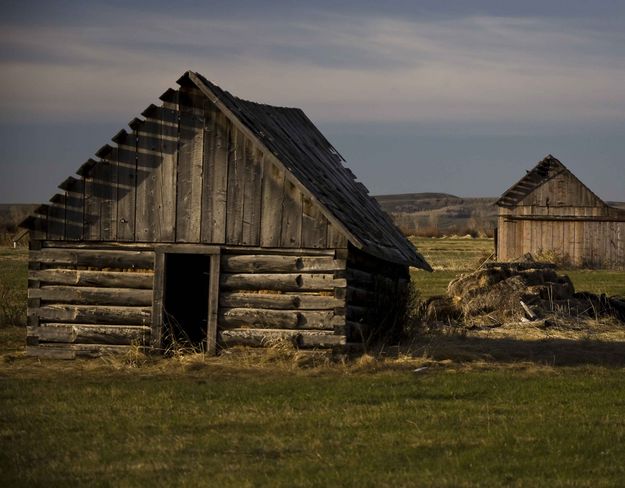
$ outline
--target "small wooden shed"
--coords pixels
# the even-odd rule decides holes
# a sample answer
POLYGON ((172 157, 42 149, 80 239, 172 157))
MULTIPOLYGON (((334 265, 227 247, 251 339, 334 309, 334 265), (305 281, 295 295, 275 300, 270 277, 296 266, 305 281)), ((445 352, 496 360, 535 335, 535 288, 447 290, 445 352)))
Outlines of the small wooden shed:
POLYGON ((22 223, 30 231, 28 351, 31 355, 68 358, 98 355, 104 350, 124 351, 135 343, 159 351, 183 341, 204 347, 211 353, 234 344, 263 345, 277 339, 287 339, 302 347, 328 347, 365 341, 397 328, 409 279, 409 266, 431 269, 344 164, 340 155, 300 109, 269 106, 236 98, 195 72, 186 72, 178 81, 179 87, 163 93, 160 105, 151 105, 123 129, 59 187, 62 191, 22 223))
POLYGON ((505 192, 496 203, 499 207, 496 253, 499 261, 517 260, 527 254, 548 256, 576 266, 612 269, 625 269, 625 210, 609 206, 590 190, 557 159, 550 155, 541 161, 518 182, 505 192))

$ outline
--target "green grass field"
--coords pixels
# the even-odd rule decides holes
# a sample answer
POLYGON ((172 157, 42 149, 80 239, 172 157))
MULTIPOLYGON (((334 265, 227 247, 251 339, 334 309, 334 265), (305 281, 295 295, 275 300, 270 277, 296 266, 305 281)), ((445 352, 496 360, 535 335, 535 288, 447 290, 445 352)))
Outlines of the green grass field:
MULTIPOLYGON (((594 339, 570 340, 509 341, 459 336, 415 337, 412 345, 348 360, 275 349, 262 353, 236 350, 216 358, 183 355, 167 359, 133 355, 74 361, 41 361, 23 357, 24 328, 0 326, 0 486, 172 486, 578 486, 621 486, 625 475, 625 342, 608 342, 594 339)), ((450 278, 476 265, 488 249, 489 240, 470 241, 433 239, 419 244, 436 268, 438 256, 447 255, 456 265, 433 273, 413 273, 425 294, 440 293, 450 278)), ((3 248, 0 252, 0 281, 25 296, 26 252, 3 248)), ((572 275, 577 287, 624 293, 625 273, 575 271, 572 275)))
POLYGON ((557 371, 498 370, 474 371, 437 370, 423 373, 398 370, 356 372, 286 373, 282 371, 226 370, 211 366, 182 374, 146 374, 139 371, 42 372, 36 377, 2 377, 0 392, 3 448, 0 452, 3 485, 43 486, 80 485, 109 486, 482 486, 618 486, 625 477, 625 425, 622 414, 625 403, 625 377, 622 370, 586 368, 557 371))
MULTIPOLYGON (((433 273, 417 270, 412 270, 411 279, 422 297, 426 298, 435 295, 445 294, 449 282, 460 274, 473 271, 490 256, 494 249, 493 239, 485 238, 470 239, 462 238, 427 238, 418 237, 410 239, 434 269, 433 273)), ((614 295, 625 296, 625 271, 564 269, 558 272, 568 274, 574 284, 576 291, 587 291, 598 294, 604 293, 610 296, 614 295)))

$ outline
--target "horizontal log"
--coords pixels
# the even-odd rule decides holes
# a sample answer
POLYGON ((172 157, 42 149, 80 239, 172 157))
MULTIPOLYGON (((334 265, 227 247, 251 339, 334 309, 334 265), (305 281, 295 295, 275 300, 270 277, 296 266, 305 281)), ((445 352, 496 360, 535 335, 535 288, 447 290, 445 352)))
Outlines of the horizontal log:
POLYGON ((305 334, 301 334, 297 339, 297 345, 302 348, 331 347, 341 346, 346 344, 346 339, 344 335, 326 334, 313 335, 305 334))
POLYGON ((128 345, 132 344, 143 345, 147 344, 151 329, 145 326, 107 325, 52 323, 47 323, 38 327, 27 327, 27 333, 28 337, 34 337, 40 342, 70 343, 89 344, 101 344, 128 345))
POLYGON ((220 331, 220 342, 225 346, 230 346, 239 345, 257 347, 264 347, 269 346, 278 341, 290 341, 294 346, 303 348, 326 347, 333 347, 345 344, 345 336, 331 334, 321 331, 307 331, 288 329, 283 330, 265 329, 232 329, 220 331))
POLYGON ((330 256, 302 256, 266 255, 222 255, 221 260, 221 269, 223 272, 236 273, 281 273, 304 272, 331 272, 345 269, 345 261, 334 259, 330 256))
POLYGON ((274 255, 282 255, 301 256, 305 255, 326 256, 335 256, 336 250, 334 249, 288 248, 263 248, 244 246, 222 246, 222 253, 225 254, 239 255, 244 254, 251 254, 251 253, 267 255, 271 254, 274 255))
POLYGON ((255 308, 274 309, 291 310, 295 309, 308 310, 331 310, 345 306, 345 302, 332 296, 313 295, 303 294, 270 294, 250 293, 224 292, 220 294, 219 304, 221 307, 234 308, 255 308))
POLYGON ((26 356, 37 357, 43 359, 74 359, 78 357, 92 358, 96 358, 108 355, 113 355, 128 354, 136 350, 135 346, 125 345, 75 344, 57 344, 52 343, 48 344, 41 344, 37 346, 26 346, 26 356))
POLYGON ((153 273, 125 272, 97 271, 70 270, 54 269, 48 269, 46 270, 30 270, 28 276, 29 280, 38 280, 43 284, 92 286, 123 288, 152 289, 154 276, 153 273))
POLYGON ((259 328, 298 329, 333 329, 336 324, 344 323, 345 317, 335 315, 333 311, 296 311, 241 308, 221 308, 219 312, 218 325, 223 328, 235 328, 243 326, 259 328))
POLYGON ((131 250, 143 251, 147 250, 151 251, 154 250, 155 244, 151 243, 137 243, 115 242, 102 242, 92 241, 88 242, 64 241, 58 241, 42 240, 41 244, 43 248, 53 248, 63 249, 68 248, 75 249, 98 250, 131 250))
POLYGON ((196 254, 220 254, 220 247, 213 245, 196 244, 186 243, 177 243, 173 244, 159 244, 154 247, 160 253, 173 253, 196 254))
POLYGON ((98 306, 82 305, 47 305, 39 308, 36 313, 41 322, 61 322, 95 324, 145 325, 149 325, 151 321, 151 307, 98 306))
POLYGON ((80 266, 104 268, 117 268, 126 269, 130 268, 145 269, 153 269, 154 263, 154 253, 150 251, 110 250, 72 249, 71 248, 59 249, 46 248, 39 251, 31 251, 29 257, 30 261, 45 264, 50 264, 62 266, 80 266))
POLYGON ((222 273, 220 281, 220 285, 223 290, 264 290, 287 291, 332 291, 337 287, 346 287, 346 280, 343 278, 336 278, 331 274, 236 274, 222 273))
POLYGON ((40 299, 44 302, 75 304, 108 305, 145 306, 151 305, 152 301, 152 290, 148 289, 120 288, 79 287, 69 286, 45 286, 40 288, 32 288, 28 290, 28 298, 35 298, 40 299))

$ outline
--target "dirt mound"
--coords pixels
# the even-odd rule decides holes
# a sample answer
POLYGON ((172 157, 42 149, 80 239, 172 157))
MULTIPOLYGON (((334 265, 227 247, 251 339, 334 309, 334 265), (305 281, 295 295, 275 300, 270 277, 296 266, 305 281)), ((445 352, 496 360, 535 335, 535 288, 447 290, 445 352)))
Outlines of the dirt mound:
POLYGON ((534 320, 547 317, 593 317, 612 315, 625 323, 625 298, 599 296, 589 293, 576 293, 573 284, 567 275, 557 274, 555 265, 543 263, 522 262, 520 263, 489 263, 477 271, 462 275, 448 284, 448 297, 434 297, 424 304, 426 320, 445 321, 462 321, 466 323, 487 325, 534 320))

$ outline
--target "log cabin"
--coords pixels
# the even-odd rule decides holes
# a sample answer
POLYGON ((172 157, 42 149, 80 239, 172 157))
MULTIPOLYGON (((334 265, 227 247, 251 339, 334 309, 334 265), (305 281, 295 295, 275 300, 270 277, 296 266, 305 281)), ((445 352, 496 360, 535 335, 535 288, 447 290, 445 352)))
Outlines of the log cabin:
POLYGON ((40 206, 22 224, 30 233, 27 353, 39 357, 71 358, 126 351, 137 345, 151 351, 165 351, 179 344, 191 344, 213 354, 233 345, 266 345, 284 339, 301 348, 342 347, 369 341, 399 330, 411 266, 431 270, 427 262, 393 224, 367 190, 343 164, 343 158, 300 109, 271 106, 237 98, 191 70, 177 80, 178 88, 170 89, 132 121, 59 186, 62 191, 40 206))
POLYGON ((505 192, 495 204, 499 206, 496 250, 498 261, 514 261, 528 255, 553 259, 563 264, 583 267, 625 270, 625 210, 610 206, 598 197, 555 157, 549 155, 541 161, 518 182, 505 192))

